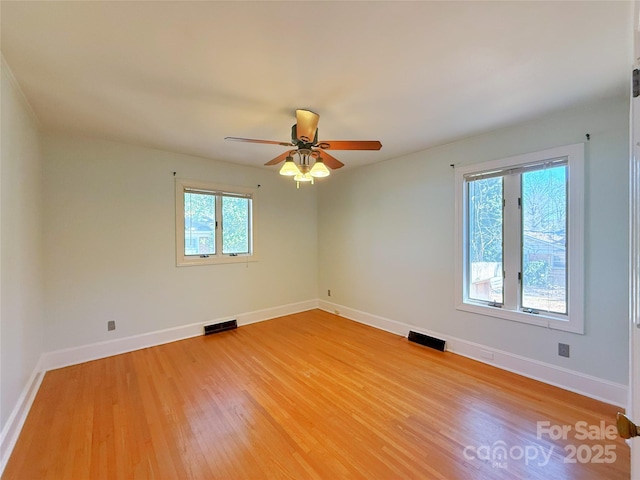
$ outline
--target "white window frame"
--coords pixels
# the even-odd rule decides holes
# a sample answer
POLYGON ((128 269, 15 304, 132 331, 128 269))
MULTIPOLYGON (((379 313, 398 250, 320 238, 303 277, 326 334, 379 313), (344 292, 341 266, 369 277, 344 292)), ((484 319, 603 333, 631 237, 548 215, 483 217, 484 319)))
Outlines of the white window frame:
MULTIPOLYGON (((580 334, 584 333, 584 144, 576 144, 527 154, 455 168, 455 208, 456 212, 455 229, 456 246, 455 265, 455 283, 456 309, 477 314, 488 316, 580 334), (566 156, 568 169, 567 174, 568 187, 567 230, 568 243, 567 264, 568 271, 567 286, 567 298, 568 314, 564 315, 545 312, 529 313, 517 309, 517 305, 505 305, 501 308, 488 305, 488 302, 480 302, 469 299, 466 289, 468 284, 466 264, 467 252, 467 215, 468 203, 465 177, 485 173, 516 168, 566 156)), ((506 271, 508 261, 514 263, 513 259, 509 260, 510 252, 507 247, 504 252, 505 283, 504 289, 519 287, 517 280, 518 271, 506 271)), ((514 264, 519 264, 519 249, 511 249, 516 251, 518 256, 514 264)), ((509 232, 505 232, 505 241, 508 241, 509 232)))
MULTIPOLYGON (((257 253, 257 233, 256 229, 257 221, 257 188, 234 186, 177 178, 175 182, 176 250, 176 266, 186 266, 220 264, 241 263, 253 262, 258 260, 257 253), (205 256, 193 255, 185 255, 185 239, 184 194, 186 190, 200 190, 204 192, 210 192, 218 197, 239 195, 248 196, 251 200, 249 227, 249 254, 222 254, 222 234, 224 227, 221 217, 215 231, 216 253, 205 256)), ((216 200, 216 209, 220 209, 220 202, 216 200)))

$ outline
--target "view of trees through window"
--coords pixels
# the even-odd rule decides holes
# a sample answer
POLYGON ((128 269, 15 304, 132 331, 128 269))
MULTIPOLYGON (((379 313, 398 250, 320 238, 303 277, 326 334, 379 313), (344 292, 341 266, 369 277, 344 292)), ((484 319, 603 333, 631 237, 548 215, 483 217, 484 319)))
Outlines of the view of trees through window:
POLYGON ((502 176, 469 182, 469 227, 469 269, 468 276, 470 281, 469 298, 476 300, 503 303, 503 184, 502 176))
POLYGON ((250 247, 250 199, 246 198, 197 192, 184 192, 184 215, 185 255, 216 255, 216 232, 217 214, 221 216, 222 242, 222 253, 228 255, 249 253, 250 247), (216 202, 220 202, 219 209, 216 202))
POLYGON ((246 198, 230 197, 222 197, 222 217, 223 223, 222 248, 223 254, 244 254, 249 253, 249 228, 250 200, 246 198))
POLYGON ((216 205, 216 197, 211 194, 184 192, 184 217, 185 239, 185 255, 213 255, 216 253, 215 230, 216 221, 215 217, 216 205))
MULTIPOLYGON (((521 245, 517 246, 521 260, 520 308, 567 314, 567 166, 563 165, 516 174, 520 180, 520 224, 508 228, 521 228, 521 245)), ((504 181, 502 175, 468 182, 468 295, 470 299, 504 304, 503 258, 505 254, 503 213, 504 181)))

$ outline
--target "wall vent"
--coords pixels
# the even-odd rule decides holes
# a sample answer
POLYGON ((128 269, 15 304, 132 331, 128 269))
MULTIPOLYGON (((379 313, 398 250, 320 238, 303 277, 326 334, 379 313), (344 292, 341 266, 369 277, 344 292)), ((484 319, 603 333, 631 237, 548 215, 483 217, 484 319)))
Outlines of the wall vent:
POLYGON ((231 320, 215 324, 209 325, 204 326, 204 335, 208 335, 234 329, 238 328, 237 327, 237 321, 235 320, 231 320))
POLYGON ((425 346, 441 351, 445 351, 446 344, 445 340, 440 339, 426 335, 412 331, 410 331, 408 336, 408 340, 419 344, 425 346))

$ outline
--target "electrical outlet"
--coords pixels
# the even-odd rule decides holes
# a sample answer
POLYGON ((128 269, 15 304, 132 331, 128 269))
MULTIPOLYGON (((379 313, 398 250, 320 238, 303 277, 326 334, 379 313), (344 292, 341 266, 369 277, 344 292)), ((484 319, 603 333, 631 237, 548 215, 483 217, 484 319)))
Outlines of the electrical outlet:
POLYGON ((561 356, 566 357, 570 357, 570 345, 568 344, 559 343, 558 346, 558 355, 561 356))
POLYGON ((108 331, 112 331, 116 329, 115 321, 112 320, 107 322, 107 329, 108 331))

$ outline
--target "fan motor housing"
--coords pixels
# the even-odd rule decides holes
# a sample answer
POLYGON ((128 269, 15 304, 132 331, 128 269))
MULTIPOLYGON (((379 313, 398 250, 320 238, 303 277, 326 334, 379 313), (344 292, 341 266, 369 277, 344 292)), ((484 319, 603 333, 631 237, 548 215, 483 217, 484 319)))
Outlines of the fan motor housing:
POLYGON ((291 139, 292 143, 300 148, 304 148, 311 149, 311 147, 318 143, 318 130, 316 127, 315 135, 313 141, 309 142, 305 142, 297 137, 297 124, 293 124, 291 132, 291 139))

